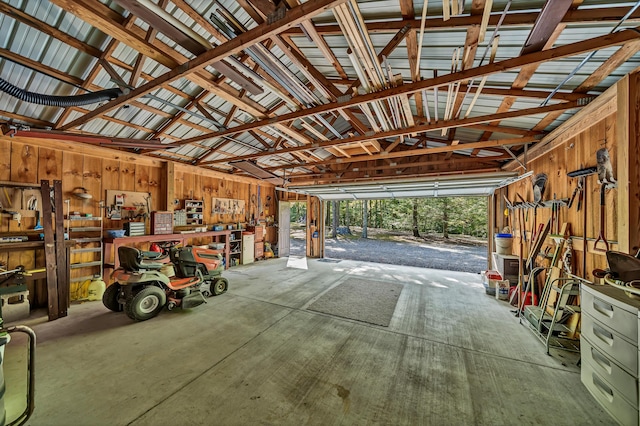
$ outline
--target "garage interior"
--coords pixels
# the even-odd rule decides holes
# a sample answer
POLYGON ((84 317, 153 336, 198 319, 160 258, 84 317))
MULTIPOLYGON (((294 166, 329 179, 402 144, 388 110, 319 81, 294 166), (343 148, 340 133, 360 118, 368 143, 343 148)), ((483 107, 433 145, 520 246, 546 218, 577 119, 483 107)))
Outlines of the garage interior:
MULTIPOLYGON (((28 424, 479 424, 639 424, 638 282, 640 237, 640 105, 639 98, 640 2, 592 0, 516 1, 507 0, 377 1, 337 0, 228 0, 213 2, 194 0, 36 0, 27 2, 0 0, 0 252, 2 315, 5 325, 29 324, 37 333, 35 407, 28 424), (497 270, 500 277, 324 258, 324 209, 328 201, 482 195, 489 198, 487 270, 497 270), (156 311, 179 292, 167 290, 149 321, 131 321, 148 311, 128 307, 142 292, 113 278, 112 273, 132 265, 118 256, 122 247, 150 250, 151 244, 169 240, 214 250, 227 285, 198 308, 156 311), (306 201, 306 258, 288 257, 288 202, 306 201), (336 313, 347 288, 367 313, 336 313), (110 293, 123 312, 112 312, 97 300, 110 293), (515 306, 499 298, 509 289, 515 306)), ((11 329, 2 364, 8 387, 3 401, 9 421, 23 413, 27 338, 11 329)))

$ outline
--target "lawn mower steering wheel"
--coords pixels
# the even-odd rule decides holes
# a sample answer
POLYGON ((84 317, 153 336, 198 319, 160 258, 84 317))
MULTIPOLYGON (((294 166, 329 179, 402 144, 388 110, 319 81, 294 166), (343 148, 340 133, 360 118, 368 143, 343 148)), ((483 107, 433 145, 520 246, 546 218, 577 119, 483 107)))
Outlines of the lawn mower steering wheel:
POLYGON ((181 242, 177 240, 172 240, 170 241, 166 241, 158 242, 157 244, 162 250, 166 252, 170 250, 172 248, 180 244, 181 242))

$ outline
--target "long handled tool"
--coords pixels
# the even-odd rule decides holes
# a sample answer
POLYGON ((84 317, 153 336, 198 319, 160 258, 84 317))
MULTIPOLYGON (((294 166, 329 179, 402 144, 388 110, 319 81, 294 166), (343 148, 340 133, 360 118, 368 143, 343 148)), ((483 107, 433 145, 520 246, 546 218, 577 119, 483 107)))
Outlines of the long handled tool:
POLYGON ((578 185, 580 189, 579 197, 577 206, 577 210, 580 210, 584 205, 583 216, 583 231, 582 235, 583 239, 583 260, 582 277, 586 279, 586 267, 587 243, 587 201, 586 176, 594 174, 598 171, 596 167, 589 167, 569 172, 567 175, 572 178, 576 176, 579 180, 578 185))
POLYGON ((605 236, 605 198, 606 184, 604 181, 601 185, 600 196, 600 226, 599 235, 594 244, 594 250, 598 251, 609 251, 609 244, 605 236), (605 250, 603 250, 597 247, 600 242, 603 242, 605 246, 605 250))

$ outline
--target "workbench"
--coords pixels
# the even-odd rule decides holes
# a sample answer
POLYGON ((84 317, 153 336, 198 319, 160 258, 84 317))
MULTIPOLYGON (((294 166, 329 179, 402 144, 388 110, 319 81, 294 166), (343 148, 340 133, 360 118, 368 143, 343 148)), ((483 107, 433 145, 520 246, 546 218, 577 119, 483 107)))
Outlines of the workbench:
MULTIPOLYGON (((44 241, 27 241, 21 242, 0 243, 0 252, 15 252, 44 249, 45 245, 44 241)), ((69 277, 70 265, 69 261, 71 248, 75 245, 75 241, 71 240, 66 240, 64 245, 66 253, 66 265, 62 265, 69 277)), ((29 282, 47 278, 47 270, 43 271, 35 272, 29 275, 24 275, 24 281, 29 282)), ((68 298, 69 291, 68 290, 69 283, 58 286, 58 297, 68 298)), ((27 289, 22 286, 11 286, 9 281, 9 285, 6 289, 12 288, 12 291, 22 291, 27 289)), ((54 315, 57 319, 56 307, 49 305, 48 310, 49 316, 54 315)), ((56 268, 60 265, 44 265, 45 268, 56 268)), ((0 293, 5 293, 10 290, 0 290, 0 293)), ((19 265, 7 265, 12 267, 16 267, 19 265)), ((36 265, 36 269, 44 267, 36 265)), ((69 302, 68 299, 66 305, 68 306, 69 302)), ((35 294, 33 297, 36 298, 35 294)))
POLYGON ((182 246, 191 245, 207 245, 212 242, 224 242, 225 246, 224 250, 213 250, 224 255, 225 261, 225 269, 229 267, 230 263, 230 246, 229 242, 230 230, 223 230, 219 231, 213 231, 188 233, 150 235, 114 238, 108 237, 103 238, 105 260, 103 270, 103 276, 105 280, 110 276, 109 270, 116 270, 119 266, 119 261, 117 255, 119 246, 135 246, 147 243, 170 241, 178 241, 182 246), (191 240, 201 240, 195 243, 191 240), (202 242, 202 240, 210 240, 207 242, 202 242))

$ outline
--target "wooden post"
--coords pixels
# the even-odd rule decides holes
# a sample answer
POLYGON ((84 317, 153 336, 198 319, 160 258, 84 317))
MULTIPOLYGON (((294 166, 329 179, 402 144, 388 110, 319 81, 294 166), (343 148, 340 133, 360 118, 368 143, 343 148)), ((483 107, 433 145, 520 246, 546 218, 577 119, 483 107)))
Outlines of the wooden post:
POLYGON ((618 251, 634 255, 640 247, 640 233, 638 225, 640 221, 640 92, 640 73, 636 72, 623 77, 617 84, 617 106, 616 139, 617 163, 614 170, 618 183, 617 223, 618 251))
POLYGON ((166 211, 174 212, 175 188, 175 164, 171 161, 167 161, 165 164, 165 171, 166 199, 164 207, 166 211))
POLYGON ((362 219, 363 224, 362 229, 362 238, 368 238, 367 232, 368 222, 368 200, 363 200, 362 219))
POLYGON ((65 244, 64 219, 63 203, 62 180, 53 180, 54 188, 55 224, 55 249, 57 270, 56 271, 59 314, 58 317, 62 317, 67 316, 67 310, 70 303, 69 278, 67 271, 67 266, 68 262, 65 244))
POLYGON ((47 281, 48 313, 49 321, 59 318, 59 307, 57 285, 57 269, 55 251, 55 244, 53 232, 51 199, 50 198, 50 185, 48 180, 41 180, 42 209, 42 221, 44 237, 44 246, 47 281))
POLYGON ((487 214, 488 218, 487 230, 488 234, 487 266, 487 270, 492 270, 492 254, 494 246, 494 239, 495 215, 495 194, 488 198, 487 206, 488 210, 487 214))

